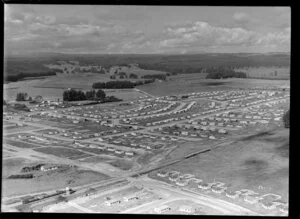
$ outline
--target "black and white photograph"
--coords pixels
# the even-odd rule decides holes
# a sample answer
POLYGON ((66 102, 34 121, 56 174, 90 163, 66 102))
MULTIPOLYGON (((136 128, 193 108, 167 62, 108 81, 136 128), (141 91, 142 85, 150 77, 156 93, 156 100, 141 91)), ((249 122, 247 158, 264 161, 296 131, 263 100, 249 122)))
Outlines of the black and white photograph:
POLYGON ((285 216, 289 216, 290 118, 291 6, 187 6, 165 5, 97 5, 55 4, 4 4, 4 41, 2 157, 1 212, 55 213, 145 215, 285 216))

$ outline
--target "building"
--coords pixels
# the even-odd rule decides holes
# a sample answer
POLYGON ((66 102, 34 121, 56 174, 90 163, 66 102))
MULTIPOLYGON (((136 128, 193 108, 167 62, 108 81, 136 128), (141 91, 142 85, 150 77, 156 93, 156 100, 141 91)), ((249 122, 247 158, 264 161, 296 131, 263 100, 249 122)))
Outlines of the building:
POLYGON ((260 199, 260 197, 251 195, 246 195, 244 199, 244 201, 250 204, 256 204, 260 199))
POLYGON ((185 205, 181 206, 180 205, 179 211, 181 212, 188 213, 189 214, 194 213, 195 209, 194 211, 193 207, 185 205))
POLYGON ((225 191, 227 189, 225 187, 221 188, 223 187, 212 187, 212 192, 220 194, 221 193, 225 191))
POLYGON ((239 191, 233 191, 227 190, 225 195, 230 198, 235 199, 238 197, 239 197, 240 193, 239 191))
POLYGON ((156 174, 160 177, 165 177, 169 174, 168 173, 167 171, 161 171, 156 174))
POLYGON ((125 155, 129 156, 133 156, 135 154, 133 152, 127 151, 126 150, 125 155))
POLYGON ((263 208, 270 210, 275 209, 276 205, 275 203, 269 202, 262 202, 261 205, 263 208))
POLYGON ((111 206, 116 205, 121 203, 121 200, 116 199, 114 200, 109 200, 105 201, 105 203, 107 206, 111 206))
POLYGON ((134 195, 123 197, 124 201, 126 202, 139 199, 139 198, 135 193, 134 195))
POLYGON ((43 101, 43 97, 39 95, 35 97, 34 101, 37 103, 42 103, 43 101))
POLYGON ((154 209, 154 212, 159 213, 163 213, 171 210, 171 208, 170 207, 166 205, 163 205, 154 209))

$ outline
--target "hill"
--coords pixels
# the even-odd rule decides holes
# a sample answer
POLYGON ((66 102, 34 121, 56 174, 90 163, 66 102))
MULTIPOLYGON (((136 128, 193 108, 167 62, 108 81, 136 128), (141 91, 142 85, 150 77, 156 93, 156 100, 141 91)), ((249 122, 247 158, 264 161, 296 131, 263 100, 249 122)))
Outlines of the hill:
POLYGON ((126 66, 133 63, 139 64, 139 68, 150 70, 148 69, 166 72, 187 73, 203 72, 206 68, 214 66, 229 66, 237 68, 248 67, 262 67, 284 66, 286 67, 290 65, 290 54, 286 53, 270 53, 265 54, 245 53, 238 53, 226 54, 216 53, 194 54, 177 55, 153 54, 149 55, 139 54, 116 54, 112 55, 104 54, 72 54, 50 53, 43 53, 24 56, 9 56, 5 57, 4 62, 5 70, 3 75, 16 75, 22 73, 44 73, 50 70, 45 66, 60 61, 76 61, 80 63, 80 65, 98 65, 107 68, 114 66, 126 66))

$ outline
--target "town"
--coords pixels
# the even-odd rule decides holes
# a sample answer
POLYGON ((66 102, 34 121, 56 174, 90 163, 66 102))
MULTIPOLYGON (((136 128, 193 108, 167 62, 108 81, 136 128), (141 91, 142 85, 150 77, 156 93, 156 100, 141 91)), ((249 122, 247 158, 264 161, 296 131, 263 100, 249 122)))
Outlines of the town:
MULTIPOLYGON (((171 202, 170 197, 177 196, 170 192, 174 186, 178 189, 185 188, 184 191, 193 191, 193 196, 204 193, 216 198, 235 204, 242 205, 244 209, 240 209, 232 214, 239 214, 242 210, 254 215, 265 211, 283 215, 287 214, 288 202, 282 199, 281 195, 271 193, 261 194, 248 188, 244 188, 235 191, 222 181, 209 182, 199 176, 187 173, 182 174, 177 171, 169 170, 171 164, 179 160, 171 161, 165 164, 161 162, 171 151, 185 144, 198 144, 197 150, 186 156, 186 158, 196 153, 214 149, 215 143, 225 142, 250 130, 257 129, 262 130, 267 127, 279 127, 284 125, 282 118, 289 108, 289 89, 244 89, 191 93, 174 96, 146 97, 126 103, 113 103, 108 105, 76 106, 69 106, 61 102, 44 100, 40 96, 37 104, 30 106, 29 112, 16 113, 11 111, 4 112, 4 126, 7 131, 4 137, 6 150, 25 151, 29 153, 42 153, 68 160, 65 164, 88 168, 96 170, 87 164, 89 159, 98 159, 112 167, 100 171, 111 178, 107 181, 119 180, 116 185, 120 184, 120 188, 110 186, 111 182, 100 187, 104 182, 95 183, 91 185, 77 186, 58 191, 53 194, 37 195, 12 204, 18 209, 32 209, 32 211, 61 211, 75 208, 81 212, 132 212, 137 209, 152 213, 166 213, 203 214, 210 211, 218 212, 214 206, 205 207, 204 203, 197 201, 197 197, 191 204, 184 204, 184 194, 177 194, 181 197, 171 202), (145 208, 137 207, 148 203, 149 207, 145 208), (154 208, 158 203, 161 203, 159 208, 154 208)), ((21 177, 36 178, 37 172, 49 171, 54 172, 61 170, 62 166, 61 162, 49 164, 51 168, 40 165, 34 169, 27 168, 26 174, 13 175, 9 177, 21 177)))

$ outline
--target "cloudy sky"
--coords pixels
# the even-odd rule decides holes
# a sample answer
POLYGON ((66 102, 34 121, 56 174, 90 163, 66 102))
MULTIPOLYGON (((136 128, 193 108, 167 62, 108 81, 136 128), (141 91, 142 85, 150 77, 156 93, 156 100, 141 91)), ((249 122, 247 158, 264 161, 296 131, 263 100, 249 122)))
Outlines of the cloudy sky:
POLYGON ((32 52, 92 53, 112 54, 117 53, 136 53, 140 54, 161 53, 174 53, 231 52, 290 52, 291 12, 289 7, 216 7, 190 6, 184 7, 180 6, 137 6, 65 5, 5 5, 5 51, 9 54, 18 54, 32 52))

